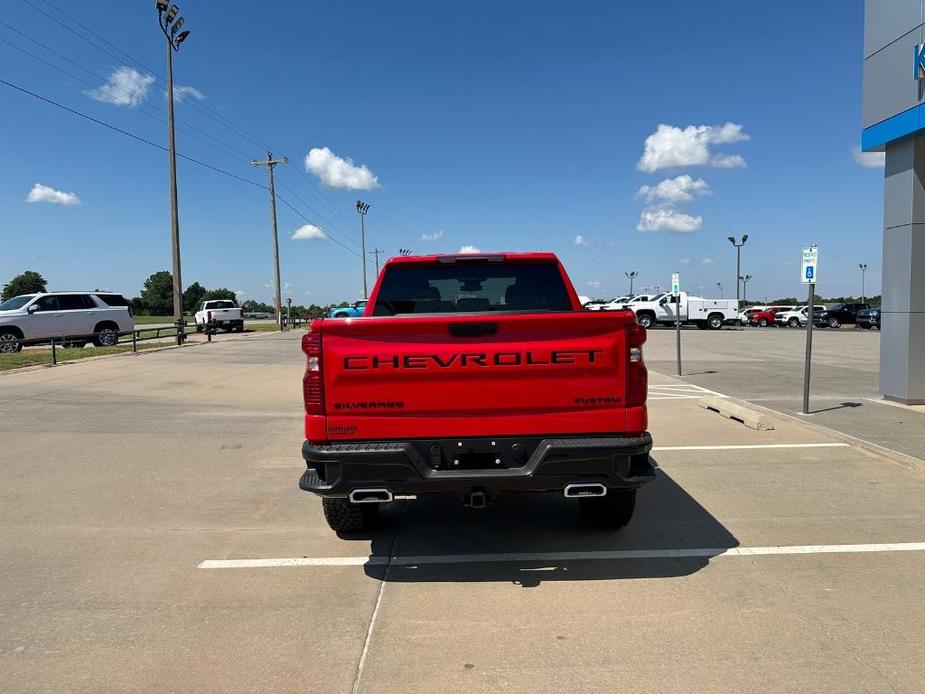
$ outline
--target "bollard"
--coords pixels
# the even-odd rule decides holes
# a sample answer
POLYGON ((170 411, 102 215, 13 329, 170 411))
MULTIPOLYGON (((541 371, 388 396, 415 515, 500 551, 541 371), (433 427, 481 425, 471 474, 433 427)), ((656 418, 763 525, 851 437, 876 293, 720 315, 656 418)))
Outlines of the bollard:
POLYGON ((132 349, 133 353, 137 352, 137 335, 138 335, 137 331, 133 330, 132 333, 132 349))
POLYGON ((52 350, 52 364, 53 366, 57 365, 56 350, 56 339, 52 338, 51 342, 52 350))

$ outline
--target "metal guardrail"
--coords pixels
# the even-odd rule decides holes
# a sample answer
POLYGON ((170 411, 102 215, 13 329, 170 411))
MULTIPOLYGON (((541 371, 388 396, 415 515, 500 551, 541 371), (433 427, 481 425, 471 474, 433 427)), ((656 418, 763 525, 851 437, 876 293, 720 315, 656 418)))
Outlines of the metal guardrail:
MULTIPOLYGON (((98 346, 114 346, 121 344, 131 344, 133 353, 138 352, 138 342, 174 337, 178 347, 186 342, 189 333, 188 328, 205 335, 208 342, 212 343, 212 338, 221 328, 219 323, 211 322, 204 325, 201 331, 196 330, 197 325, 183 322, 166 326, 136 327, 129 331, 115 331, 116 341, 113 345, 102 344, 98 346)), ((56 366, 58 362, 57 350, 74 344, 93 342, 97 344, 102 335, 112 336, 113 331, 100 331, 91 333, 71 335, 44 339, 19 341, 22 346, 35 346, 50 345, 52 360, 50 366, 56 366)), ((302 327, 306 321, 299 317, 293 317, 288 320, 283 320, 281 324, 284 329, 302 327)))

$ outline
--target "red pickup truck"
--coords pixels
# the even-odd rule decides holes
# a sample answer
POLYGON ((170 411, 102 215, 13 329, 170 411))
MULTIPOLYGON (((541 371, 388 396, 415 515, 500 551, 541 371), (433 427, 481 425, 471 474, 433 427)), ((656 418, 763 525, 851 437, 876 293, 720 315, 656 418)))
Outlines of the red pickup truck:
POLYGON ((301 343, 308 360, 303 382, 306 439, 301 450, 307 467, 299 486, 322 497, 326 520, 336 532, 356 532, 373 526, 379 504, 436 492, 455 492, 470 507, 483 508, 501 491, 552 491, 578 500, 582 515, 592 526, 618 528, 628 524, 634 510, 636 489, 656 476, 649 455, 653 440, 647 430, 647 372, 641 352, 647 335, 630 311, 585 312, 559 260, 551 253, 440 255, 392 258, 386 263, 361 318, 314 320, 301 343))

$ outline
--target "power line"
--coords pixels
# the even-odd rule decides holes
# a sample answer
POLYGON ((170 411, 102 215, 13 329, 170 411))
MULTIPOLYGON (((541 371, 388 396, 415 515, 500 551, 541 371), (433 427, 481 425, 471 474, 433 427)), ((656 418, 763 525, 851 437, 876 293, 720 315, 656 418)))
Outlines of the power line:
MULTIPOLYGON (((49 0, 39 0, 39 1, 120 54, 119 57, 75 30, 70 26, 41 9, 29 0, 20 0, 25 4, 111 58, 118 61, 126 59, 150 73, 162 84, 166 82, 158 73, 63 10, 49 0)), ((189 106, 222 125, 237 136, 256 144, 266 150, 281 150, 282 148, 272 147, 222 114, 205 105, 190 101, 189 106)), ((305 184, 311 194, 326 205, 348 228, 353 224, 328 198, 316 191, 306 172, 299 170, 308 179, 305 184)), ((238 152, 249 161, 249 155, 226 143, 222 144, 238 152)), ((213 136, 206 135, 219 142, 223 142, 213 136)))
MULTIPOLYGON (((4 79, 0 78, 0 83, 22 93, 74 115, 165 152, 169 151, 167 147, 143 137, 71 108, 4 79)), ((177 153, 176 156, 192 163, 263 190, 268 190, 267 186, 245 178, 223 169, 181 153, 177 153)), ((308 217, 286 199, 277 194, 277 198, 305 221, 316 226, 315 222, 308 217)), ((346 246, 334 237, 326 234, 325 238, 332 241, 354 255, 360 256, 356 251, 346 246)))

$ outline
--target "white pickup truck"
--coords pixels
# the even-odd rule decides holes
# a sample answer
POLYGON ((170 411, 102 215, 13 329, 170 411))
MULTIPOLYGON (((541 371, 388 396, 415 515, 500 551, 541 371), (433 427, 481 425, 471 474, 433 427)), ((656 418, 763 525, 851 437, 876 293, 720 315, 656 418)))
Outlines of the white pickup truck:
POLYGON ((200 309, 195 313, 196 331, 201 332, 210 324, 228 331, 234 330, 240 332, 244 330, 244 323, 242 309, 231 300, 207 300, 202 303, 200 309))
MULTIPOLYGON (((736 321, 738 314, 738 300, 710 299, 690 295, 681 291, 680 314, 682 324, 693 324, 702 329, 719 329, 728 321, 736 321)), ((677 306, 671 293, 664 293, 654 297, 649 301, 635 302, 629 305, 636 315, 637 322, 647 328, 660 324, 675 324, 677 306)))

